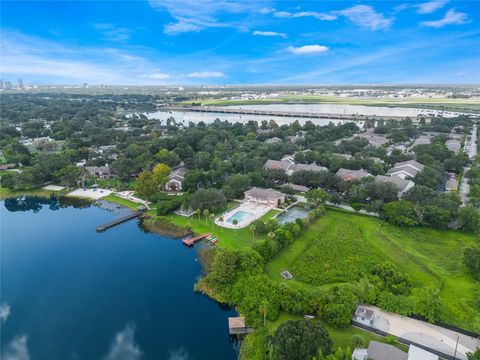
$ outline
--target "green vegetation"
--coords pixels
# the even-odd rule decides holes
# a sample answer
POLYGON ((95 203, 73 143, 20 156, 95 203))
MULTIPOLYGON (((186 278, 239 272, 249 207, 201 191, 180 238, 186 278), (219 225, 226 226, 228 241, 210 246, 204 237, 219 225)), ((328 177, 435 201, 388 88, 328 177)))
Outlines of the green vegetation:
MULTIPOLYGON (((171 214, 161 217, 180 227, 185 227, 189 228, 194 232, 200 234, 210 232, 219 240, 217 245, 221 248, 232 249, 239 249, 252 246, 255 241, 266 240, 266 236, 261 234, 255 235, 255 240, 253 239, 252 232, 249 227, 238 229, 229 229, 216 225, 210 220, 206 220, 204 216, 194 215, 188 218, 174 214, 171 214)), ((271 210, 261 218, 263 221, 267 221, 277 214, 279 210, 271 210)), ((239 204, 234 203, 235 206, 239 204)))
POLYGON ((100 199, 107 201, 118 204, 119 205, 127 207, 133 210, 135 210, 140 206, 143 204, 138 203, 125 199, 113 194, 110 194, 100 199))
POLYGON ((307 229, 305 233, 266 266, 266 272, 273 281, 283 283, 290 287, 312 291, 321 288, 326 288, 343 283, 356 282, 364 275, 370 273, 375 265, 387 259, 401 272, 407 275, 414 287, 432 287, 440 289, 441 311, 439 320, 476 331, 480 330, 480 314, 477 302, 480 297, 480 284, 473 279, 462 263, 464 250, 476 243, 473 236, 451 231, 441 231, 423 228, 400 228, 380 220, 364 216, 348 214, 340 211, 328 211, 326 215, 318 220, 307 229), (294 276, 294 280, 287 281, 282 279, 279 273, 284 270, 290 270, 294 276))

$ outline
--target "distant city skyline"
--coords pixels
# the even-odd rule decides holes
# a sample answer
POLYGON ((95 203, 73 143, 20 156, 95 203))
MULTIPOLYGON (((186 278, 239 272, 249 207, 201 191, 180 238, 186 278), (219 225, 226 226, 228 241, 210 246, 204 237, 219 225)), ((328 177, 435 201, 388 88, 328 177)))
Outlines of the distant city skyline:
POLYGON ((480 84, 480 49, 479 2, 438 0, 416 1, 303 1, 156 0, 144 1, 95 2, 81 1, 1 1, 1 45, 0 78, 6 82, 17 83, 17 79, 23 79, 24 84, 128 85, 277 84, 480 84))

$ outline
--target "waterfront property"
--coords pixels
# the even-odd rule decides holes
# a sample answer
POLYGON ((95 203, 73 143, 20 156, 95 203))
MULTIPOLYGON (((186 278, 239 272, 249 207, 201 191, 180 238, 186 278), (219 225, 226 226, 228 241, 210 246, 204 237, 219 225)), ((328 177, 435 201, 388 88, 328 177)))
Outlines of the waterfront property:
POLYGON ((284 203, 286 199, 286 195, 280 192, 270 188, 266 189, 255 187, 245 192, 245 202, 249 202, 251 205, 258 206, 271 207, 275 207, 284 203))
POLYGON ((187 170, 183 163, 183 162, 171 170, 173 171, 169 174, 168 179, 164 187, 165 191, 173 192, 177 192, 182 191, 182 186, 187 170))

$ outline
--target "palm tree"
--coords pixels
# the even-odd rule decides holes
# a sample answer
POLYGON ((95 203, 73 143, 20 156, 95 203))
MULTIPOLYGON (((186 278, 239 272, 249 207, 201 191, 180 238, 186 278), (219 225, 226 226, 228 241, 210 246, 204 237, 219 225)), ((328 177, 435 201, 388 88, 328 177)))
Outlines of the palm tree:
POLYGON ((209 211, 208 209, 204 209, 203 214, 205 217, 205 221, 207 225, 208 215, 209 217, 209 211))
POLYGON ((198 215, 198 219, 200 220, 201 209, 200 211, 200 209, 196 209, 194 213, 194 214, 198 215))
POLYGON ((236 231, 237 227, 238 221, 239 220, 235 219, 232 221, 233 226, 234 225, 236 231))
POLYGON ((315 218, 316 217, 314 211, 309 211, 308 213, 308 217, 311 223, 312 221, 313 223, 313 221, 315 218))
POLYGON ((275 233, 273 232, 269 232, 267 235, 269 239, 273 240, 275 237, 275 233))
POLYGON ((213 213, 209 215, 209 217, 211 221, 212 230, 213 230, 214 222, 215 214, 213 213))
POLYGON ((253 223, 250 227, 250 229, 252 232, 252 239, 254 243, 255 241, 255 235, 256 227, 253 223))

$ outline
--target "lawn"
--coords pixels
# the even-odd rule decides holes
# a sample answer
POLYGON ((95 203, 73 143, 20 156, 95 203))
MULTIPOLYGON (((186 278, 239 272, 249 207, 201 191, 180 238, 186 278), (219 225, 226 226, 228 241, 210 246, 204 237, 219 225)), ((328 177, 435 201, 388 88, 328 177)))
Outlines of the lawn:
POLYGON ((2 187, 0 185, 0 199, 11 198, 25 196, 49 197, 52 195, 61 195, 65 194, 65 191, 56 192, 54 191, 45 190, 41 188, 37 188, 25 190, 12 190, 8 188, 2 187))
POLYGON ((424 228, 399 228, 378 219, 329 209, 326 214, 309 227, 305 233, 266 266, 266 272, 272 280, 285 283, 289 286, 303 288, 307 290, 347 282, 354 282, 377 262, 387 260, 395 264, 398 269, 408 275, 415 287, 435 286, 440 289, 440 298, 443 304, 443 321, 469 330, 480 331, 480 310, 477 303, 480 298, 480 283, 473 280, 464 267, 462 261, 464 249, 477 243, 474 236, 455 231, 440 231, 424 228), (283 280, 279 273, 284 270, 289 270, 294 276, 294 280, 283 280))
POLYGON ((143 204, 138 203, 125 199, 122 198, 113 194, 110 194, 100 199, 115 203, 119 205, 127 207, 133 210, 135 210, 140 206, 143 204))
MULTIPOLYGON (((188 218, 174 214, 170 214, 163 217, 175 225, 183 227, 188 226, 196 233, 200 234, 210 232, 218 239, 218 246, 223 248, 234 249, 240 249, 246 247, 252 246, 254 240, 249 226, 239 229, 229 229, 213 224, 211 220, 206 218, 202 215, 199 218, 198 214, 188 218)), ((270 219, 280 211, 272 209, 260 219, 264 221, 270 219)), ((255 234, 255 240, 265 239, 266 235, 261 235, 255 234)))

